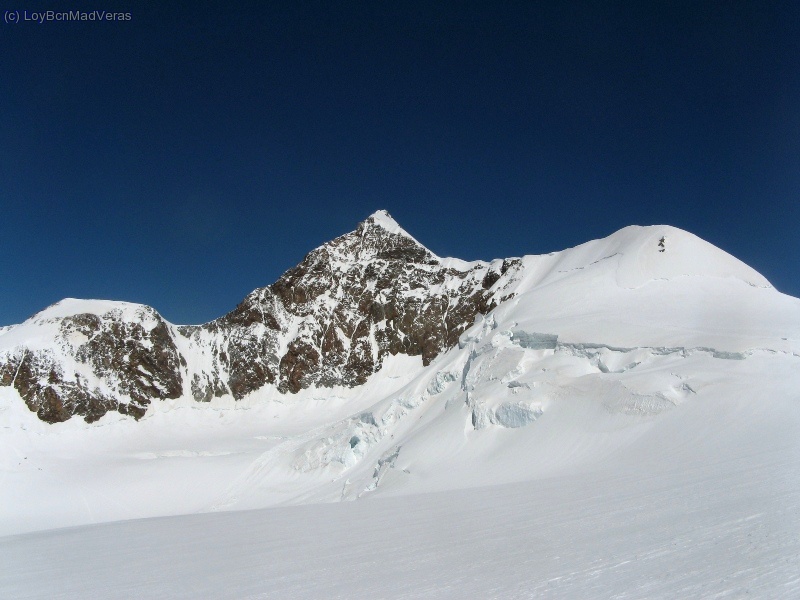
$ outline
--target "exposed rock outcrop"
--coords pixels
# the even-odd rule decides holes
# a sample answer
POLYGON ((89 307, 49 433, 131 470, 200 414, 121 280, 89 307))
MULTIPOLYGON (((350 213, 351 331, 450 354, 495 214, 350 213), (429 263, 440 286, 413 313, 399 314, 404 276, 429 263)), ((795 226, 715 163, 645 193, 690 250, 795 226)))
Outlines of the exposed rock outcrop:
POLYGON ((103 310, 80 311, 81 301, 74 301, 77 313, 60 303, 55 311, 45 310, 17 328, 41 326, 43 333, 36 345, 22 341, 0 350, 0 385, 13 385, 30 409, 47 422, 65 421, 75 415, 92 422, 110 410, 140 418, 152 401, 190 395, 199 402, 229 394, 238 400, 270 384, 283 393, 295 393, 307 387, 359 386, 380 369, 387 355, 421 356, 424 365, 457 343, 459 336, 479 314, 485 314, 508 297, 504 291, 522 266, 519 260, 465 263, 440 259, 402 230, 385 211, 377 212, 350 232, 310 252, 300 264, 286 272, 272 285, 252 291, 231 313, 204 325, 175 327, 164 321, 153 308, 123 303, 103 303, 103 310))
POLYGON ((30 409, 46 422, 61 422, 77 414, 91 423, 110 410, 140 418, 153 399, 179 398, 183 390, 182 379, 185 361, 178 353, 168 324, 150 307, 139 307, 130 311, 131 305, 120 303, 121 307, 100 314, 80 313, 64 316, 49 316, 47 309, 26 322, 52 334, 52 342, 42 347, 41 340, 32 347, 20 345, 0 353, 0 384, 13 386, 30 409))

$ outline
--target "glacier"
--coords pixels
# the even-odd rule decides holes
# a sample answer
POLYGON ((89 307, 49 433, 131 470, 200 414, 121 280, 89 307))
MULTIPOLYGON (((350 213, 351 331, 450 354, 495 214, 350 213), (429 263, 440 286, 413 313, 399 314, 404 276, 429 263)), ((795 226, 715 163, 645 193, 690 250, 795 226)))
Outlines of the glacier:
MULTIPOLYGON (((306 385, 280 389, 278 379, 235 397, 222 362, 212 362, 213 330, 180 329, 144 307, 105 301, 66 301, 0 332, 0 352, 49 351, 106 396, 132 402, 120 380, 97 375, 72 350, 87 342, 77 330, 65 338, 60 319, 113 313, 155 329, 162 322, 184 363, 179 394, 147 402, 139 418, 110 409, 91 422, 76 417, 49 424, 36 416, 13 385, 0 386, 0 542, 0 595, 17 598, 191 598, 304 598, 361 596, 396 598, 754 597, 789 598, 800 596, 800 480, 794 476, 800 466, 800 300, 780 293, 751 267, 688 232, 670 226, 627 227, 606 238, 547 255, 474 263, 435 257, 381 210, 361 232, 414 252, 401 287, 366 283, 358 290, 421 310, 436 299, 482 293, 467 324, 442 326, 447 344, 427 352, 401 342, 380 346, 381 332, 391 327, 385 313, 324 291, 312 299, 315 319, 347 306, 347 322, 362 321, 371 361, 361 377, 346 377, 347 360, 319 361, 325 377, 305 371, 306 385), (216 371, 222 392, 198 395, 191 390, 192 373, 209 382, 216 371), (410 285, 419 273, 439 271, 458 274, 427 287, 410 285)), ((326 272, 360 273, 395 260, 364 252, 348 237, 326 272)), ((311 325, 287 309, 267 350, 279 356, 311 325)), ((265 321, 239 320, 238 331, 262 335, 265 321)), ((344 346, 356 338, 337 333, 344 346)))

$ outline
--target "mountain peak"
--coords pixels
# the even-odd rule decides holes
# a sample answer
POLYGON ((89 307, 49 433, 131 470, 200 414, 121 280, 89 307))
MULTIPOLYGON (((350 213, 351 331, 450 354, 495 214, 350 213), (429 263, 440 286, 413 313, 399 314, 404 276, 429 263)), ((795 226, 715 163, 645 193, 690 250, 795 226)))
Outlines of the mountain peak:
POLYGON ((359 230, 364 231, 369 230, 373 231, 377 229, 376 233, 380 235, 386 233, 403 237, 411 240, 414 244, 424 248, 424 246, 397 223, 397 221, 390 215, 388 211, 382 209, 372 213, 369 217, 359 224, 359 230))
POLYGON ((353 259, 359 260, 371 258, 392 259, 430 263, 439 261, 438 257, 429 250, 399 225, 386 210, 378 210, 372 214, 359 224, 355 231, 335 239, 325 245, 329 250, 335 248, 341 254, 347 255, 349 261, 353 259))
POLYGON ((394 219, 385 209, 381 209, 370 215, 365 221, 365 223, 369 223, 380 227, 390 233, 399 234, 408 236, 408 234, 394 219))

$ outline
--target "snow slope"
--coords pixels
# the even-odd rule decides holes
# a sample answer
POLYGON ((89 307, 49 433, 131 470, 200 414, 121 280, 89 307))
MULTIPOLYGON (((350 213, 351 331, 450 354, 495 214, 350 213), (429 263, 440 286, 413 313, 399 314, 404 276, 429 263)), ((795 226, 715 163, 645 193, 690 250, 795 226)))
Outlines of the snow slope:
POLYGON ((656 428, 583 472, 565 472, 514 484, 360 501, 138 520, 54 530, 0 538, 0 596, 11 598, 285 598, 636 598, 796 598, 800 593, 800 484, 798 480, 800 419, 794 365, 777 367, 762 359, 748 374, 749 386, 723 385, 718 394, 680 405, 656 428), (775 384, 767 399, 753 372, 765 367, 775 384))
MULTIPOLYGON (((289 396, 267 386, 237 401, 227 395, 202 404, 187 396, 153 403, 140 421, 110 412, 91 425, 75 420, 50 425, 37 420, 10 387, 0 388, 0 531, 0 558, 13 567, 0 575, 0 591, 12 597, 119 597, 346 597, 463 597, 466 588, 476 597, 717 597, 722 595, 788 598, 800 595, 796 566, 800 557, 800 410, 800 300, 781 294, 750 267, 687 232, 665 226, 626 228, 604 239, 545 256, 526 256, 501 284, 510 297, 464 332, 456 345, 424 367, 421 357, 390 356, 362 387, 307 388, 289 396), (89 524, 168 515, 172 517, 93 526, 89 524), (118 556, 99 565, 91 557, 118 556)), ((17 325, 2 336, 22 335, 17 325)))

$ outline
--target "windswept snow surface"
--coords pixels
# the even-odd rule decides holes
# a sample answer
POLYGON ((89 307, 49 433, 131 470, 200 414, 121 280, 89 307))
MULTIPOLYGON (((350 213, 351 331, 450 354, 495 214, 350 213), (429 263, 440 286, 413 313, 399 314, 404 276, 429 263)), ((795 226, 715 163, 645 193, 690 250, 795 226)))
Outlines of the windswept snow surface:
POLYGON ((720 394, 681 405, 648 433, 587 470, 498 486, 361 501, 138 520, 40 532, 0 538, 0 597, 17 598, 369 598, 797 598, 800 594, 800 487, 798 483, 800 422, 796 392, 788 372, 770 371, 778 382, 768 403, 756 386, 725 386, 720 394))
MULTIPOLYGON (((525 257, 505 302, 462 334, 457 346, 424 368, 420 359, 397 355, 361 388, 308 389, 286 396, 266 387, 238 402, 224 397, 203 405, 188 397, 153 404, 140 422, 110 413, 92 425, 76 420, 49 426, 27 410, 12 387, 0 388, 0 535, 0 598, 336 598, 353 596, 399 598, 635 598, 800 598, 800 300, 778 293, 762 276, 726 253, 678 228, 636 226, 557 254, 525 257)), ((33 330, 25 324, 7 330, 0 338, 31 336, 33 330)))

